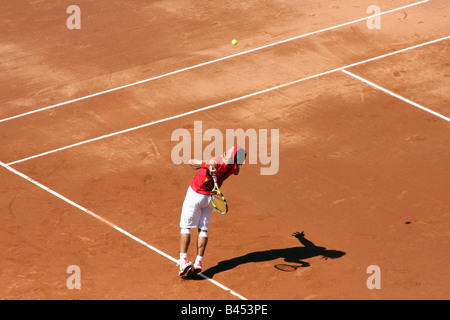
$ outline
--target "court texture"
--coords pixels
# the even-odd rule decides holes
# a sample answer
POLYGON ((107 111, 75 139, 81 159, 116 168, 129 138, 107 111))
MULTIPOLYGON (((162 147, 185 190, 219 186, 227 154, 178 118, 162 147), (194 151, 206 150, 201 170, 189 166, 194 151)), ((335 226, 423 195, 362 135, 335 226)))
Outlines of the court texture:
MULTIPOLYGON (((220 300, 449 299, 450 191, 450 2, 446 0, 356 0, 140 1, 12 1, 0 0, 0 299, 157 299, 162 300, 215 299, 220 300), (179 253, 179 217, 186 190, 195 172, 186 164, 174 164, 170 154, 177 142, 170 140, 174 130, 185 129, 194 134, 194 121, 201 121, 203 129, 279 130, 279 169, 275 175, 261 175, 262 163, 244 164, 239 175, 230 177, 222 187, 230 208, 228 215, 213 214, 202 276, 189 280, 178 278, 176 263, 179 253), (68 29, 68 6, 75 4, 80 8, 80 29, 68 29), (81 288, 69 288, 70 266, 78 266, 81 288), (298 268, 290 272, 276 268, 284 263, 298 268)), ((188 255, 194 260, 196 231, 188 255)))

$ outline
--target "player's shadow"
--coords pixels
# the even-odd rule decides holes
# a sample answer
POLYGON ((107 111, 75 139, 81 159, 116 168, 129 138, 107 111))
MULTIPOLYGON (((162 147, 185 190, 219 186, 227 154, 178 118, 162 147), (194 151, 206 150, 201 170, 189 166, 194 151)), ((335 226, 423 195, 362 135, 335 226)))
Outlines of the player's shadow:
POLYGON ((252 262, 260 262, 269 261, 281 258, 283 258, 285 262, 297 264, 292 267, 307 267, 311 264, 302 260, 318 256, 321 256, 325 259, 334 259, 342 257, 346 253, 338 250, 329 250, 324 247, 317 246, 309 240, 304 237, 304 232, 296 232, 292 235, 304 246, 299 246, 281 249, 273 249, 264 251, 252 252, 245 255, 227 260, 221 261, 216 265, 202 272, 206 276, 210 278, 219 273, 235 268, 240 265, 252 262))

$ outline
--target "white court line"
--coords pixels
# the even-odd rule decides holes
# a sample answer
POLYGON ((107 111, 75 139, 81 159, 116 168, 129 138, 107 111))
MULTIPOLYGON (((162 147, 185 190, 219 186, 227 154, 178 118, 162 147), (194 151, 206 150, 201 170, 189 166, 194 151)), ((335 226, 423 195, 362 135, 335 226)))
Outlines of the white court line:
POLYGON ((162 78, 179 73, 229 59, 246 54, 281 44, 295 40, 342 27, 356 23, 386 14, 401 10, 428 2, 431 0, 424 0, 421 1, 383 12, 344 23, 338 25, 315 31, 290 38, 241 52, 195 65, 170 72, 161 75, 138 81, 125 85, 106 90, 67 101, 45 107, 20 114, 6 118, 0 119, 0 123, 46 110, 58 107, 97 96, 134 86, 145 83, 162 78))
POLYGON ((269 92, 295 84, 339 71, 359 65, 397 54, 445 40, 450 39, 450 35, 442 38, 437 39, 392 52, 341 67, 330 70, 284 84, 273 87, 239 97, 215 104, 176 115, 134 127, 86 140, 59 148, 8 163, 9 166, 46 155, 78 146, 107 138, 128 132, 136 130, 164 122, 183 117, 217 107, 234 102, 246 99, 258 95, 269 92))
POLYGON ((395 97, 416 107, 443 119, 450 122, 450 118, 447 117, 427 108, 414 102, 395 93, 376 84, 363 78, 352 73, 346 70, 340 70, 343 72, 367 84, 386 93, 395 97))
MULTIPOLYGON (((0 160, 0 166, 28 181, 40 188, 80 210, 89 215, 95 218, 118 231, 130 238, 138 242, 166 258, 176 263, 179 262, 175 258, 154 247, 119 227, 115 225, 111 222, 80 205, 67 198, 55 191, 42 184, 2 162, 0 160)), ((216 281, 200 273, 199 276, 200 276, 217 286, 242 300, 248 300, 239 294, 216 281)))

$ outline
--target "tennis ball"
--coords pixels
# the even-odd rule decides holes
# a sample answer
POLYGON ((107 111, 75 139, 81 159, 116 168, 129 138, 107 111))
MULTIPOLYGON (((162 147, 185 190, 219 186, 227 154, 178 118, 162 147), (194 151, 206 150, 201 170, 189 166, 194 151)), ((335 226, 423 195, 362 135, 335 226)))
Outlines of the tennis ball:
POLYGON ((231 41, 232 45, 235 45, 239 42, 235 39, 234 39, 231 41))

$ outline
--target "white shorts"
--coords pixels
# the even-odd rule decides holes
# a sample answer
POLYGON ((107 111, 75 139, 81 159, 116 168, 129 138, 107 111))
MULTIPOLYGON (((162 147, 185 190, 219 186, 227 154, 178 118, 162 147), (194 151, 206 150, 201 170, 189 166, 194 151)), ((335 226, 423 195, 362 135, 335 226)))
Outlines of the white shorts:
POLYGON ((196 192, 189 186, 183 203, 180 221, 180 228, 198 228, 202 230, 206 230, 209 228, 209 224, 213 211, 213 206, 211 202, 210 195, 206 195, 200 194, 196 192))

